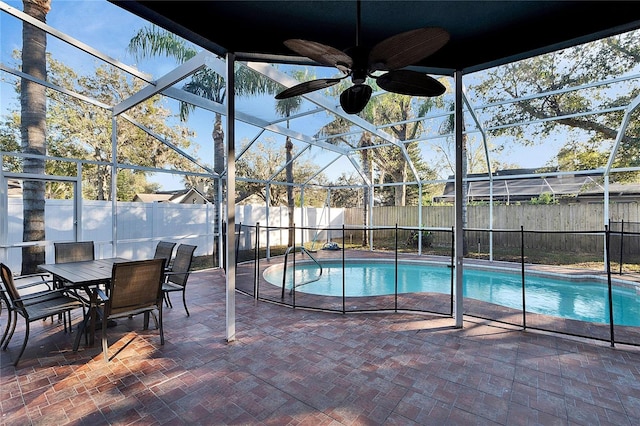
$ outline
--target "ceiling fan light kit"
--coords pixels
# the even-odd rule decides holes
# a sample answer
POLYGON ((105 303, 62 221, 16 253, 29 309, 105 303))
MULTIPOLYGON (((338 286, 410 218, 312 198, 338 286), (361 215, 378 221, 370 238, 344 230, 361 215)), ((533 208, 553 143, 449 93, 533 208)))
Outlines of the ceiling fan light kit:
POLYGON ((349 114, 356 114, 362 111, 370 99, 372 93, 372 89, 370 86, 363 84, 355 84, 341 93, 340 98, 340 103, 344 111, 349 114))
MULTIPOLYGON (((357 114, 362 111, 369 101, 372 91, 371 87, 365 84, 367 77, 375 79, 379 87, 386 91, 405 95, 429 97, 439 96, 447 90, 440 82, 424 73, 403 69, 418 62, 434 53, 447 43, 450 37, 447 31, 438 27, 427 27, 404 32, 385 39, 371 49, 358 45, 359 35, 357 34, 356 45, 343 51, 317 42, 300 39, 290 39, 283 42, 287 47, 298 54, 309 58, 323 65, 335 67, 343 73, 345 77, 310 80, 291 87, 277 94, 275 99, 283 99, 304 94, 333 86, 345 78, 350 76, 353 85, 340 94, 340 103, 344 111, 349 114, 357 114), (378 71, 388 71, 380 76, 373 75, 378 71)), ((358 1, 357 32, 359 33, 360 6, 358 1)))

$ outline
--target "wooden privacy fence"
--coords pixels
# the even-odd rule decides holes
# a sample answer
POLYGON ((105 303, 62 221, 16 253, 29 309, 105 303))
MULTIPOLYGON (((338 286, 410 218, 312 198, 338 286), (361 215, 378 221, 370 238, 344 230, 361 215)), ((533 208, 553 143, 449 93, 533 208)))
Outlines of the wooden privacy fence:
MULTIPOLYGON (((633 202, 628 203, 613 203, 609 205, 609 217, 605 219, 605 207, 603 203, 585 203, 540 205, 520 204, 493 206, 492 213, 488 205, 467 205, 467 237, 470 244, 486 247, 489 243, 490 237, 489 229, 493 229, 493 244, 502 247, 520 247, 520 232, 503 232, 507 231, 518 231, 522 228, 526 231, 551 231, 547 233, 528 233, 525 239, 525 246, 552 250, 591 251, 603 249, 604 243, 602 236, 595 237, 587 231, 602 232, 609 221, 640 222, 640 204, 633 202), (577 232, 573 234, 559 234, 563 232, 577 232), (493 216, 493 225, 491 221, 491 212, 493 216)), ((452 206, 423 206, 421 221, 419 219, 419 208, 415 206, 397 207, 393 206, 373 207, 371 227, 385 226, 422 227, 432 229, 452 229, 455 223, 455 210, 452 206)), ((363 213, 361 208, 349 208, 344 211, 345 226, 362 226, 363 213)), ((637 253, 640 249, 639 238, 629 238, 627 242, 625 237, 624 251, 637 253)), ((433 244, 438 245, 450 244, 447 234, 435 232, 433 244)), ((376 231, 376 238, 393 238, 393 230, 376 231)), ((353 234, 354 242, 362 238, 362 230, 353 234)))

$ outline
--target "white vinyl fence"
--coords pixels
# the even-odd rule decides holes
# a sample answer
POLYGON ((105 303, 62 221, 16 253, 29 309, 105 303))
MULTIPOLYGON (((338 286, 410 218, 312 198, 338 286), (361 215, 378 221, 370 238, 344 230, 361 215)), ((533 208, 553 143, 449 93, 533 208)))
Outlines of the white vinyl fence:
MULTIPOLYGON (((158 240, 197 245, 195 256, 213 255, 217 236, 215 206, 211 204, 181 204, 165 203, 117 202, 117 222, 113 224, 112 202, 108 201, 82 201, 82 211, 76 221, 80 227, 78 240, 94 240, 97 258, 116 256, 132 259, 142 259, 152 257, 158 240), (115 228, 117 245, 115 251, 112 237, 115 228)), ((75 241, 74 214, 74 204, 72 200, 46 200, 45 209, 45 240, 46 263, 54 262, 53 243, 59 241, 75 241)), ((23 218, 22 199, 10 197, 8 204, 7 235, 0 236, 0 262, 7 263, 12 270, 20 271, 23 218)), ((263 206, 244 205, 236 207, 236 225, 243 225, 243 230, 239 237, 239 248, 250 249, 254 247, 255 231, 247 232, 245 225, 252 226, 259 222, 261 227, 260 244, 264 247, 267 243, 267 208, 263 206)), ((340 227, 343 223, 343 209, 333 208, 295 208, 295 222, 297 227, 340 227)), ((273 245, 287 245, 288 212, 286 207, 272 207, 269 212, 269 229, 268 244, 273 245)), ((313 230, 303 230, 296 234, 296 242, 326 239, 326 233, 313 230)))
MULTIPOLYGON (((151 258, 158 240, 166 240, 197 245, 196 256, 211 255, 218 252, 214 249, 218 236, 214 205, 161 203, 117 202, 117 223, 112 223, 112 204, 108 201, 83 201, 81 214, 78 218, 79 230, 78 240, 93 240, 97 248, 96 257, 110 257, 114 255, 132 259, 151 258), (117 243, 115 252, 112 244, 114 227, 117 243)), ((528 230, 574 231, 603 229, 604 208, 602 204, 577 203, 569 205, 519 205, 494 207, 494 229, 519 229, 521 225, 528 230)), ((295 208, 294 221, 296 228, 295 245, 312 242, 321 247, 325 242, 341 238, 340 227, 359 228, 362 221, 362 209, 324 208, 295 208)), ((288 209, 284 207, 271 207, 267 216, 267 208, 259 205, 238 205, 236 209, 235 224, 243 226, 238 238, 239 250, 253 249, 256 240, 254 224, 260 223, 260 247, 288 245, 288 209)), ((54 262, 53 241, 75 241, 73 200, 46 200, 45 210, 46 236, 46 262, 54 262)), ((22 238, 22 199, 8 198, 7 232, 0 235, 0 262, 7 263, 13 270, 20 271, 22 238)), ((374 226, 417 226, 417 207, 375 207, 373 222, 374 226)), ((424 206, 421 223, 428 227, 452 227, 454 215, 453 206, 424 206)), ((613 221, 640 222, 640 203, 615 203, 610 206, 609 216, 613 221)), ((468 206, 469 228, 487 228, 489 210, 488 206, 468 206)))
MULTIPOLYGON (((239 237, 238 246, 240 250, 246 250, 254 248, 256 239, 255 228, 248 229, 244 226, 260 225, 260 233, 259 242, 261 247, 288 245, 288 228, 289 220, 287 207, 270 207, 268 213, 268 230, 267 226, 267 210, 266 206, 248 205, 236 206, 236 216, 235 221, 237 226, 242 228, 239 237)), ((295 239, 296 245, 301 245, 308 242, 316 242, 320 245, 331 239, 331 231, 323 228, 340 228, 344 223, 344 208, 308 208, 295 208, 293 222, 296 228, 295 239)))

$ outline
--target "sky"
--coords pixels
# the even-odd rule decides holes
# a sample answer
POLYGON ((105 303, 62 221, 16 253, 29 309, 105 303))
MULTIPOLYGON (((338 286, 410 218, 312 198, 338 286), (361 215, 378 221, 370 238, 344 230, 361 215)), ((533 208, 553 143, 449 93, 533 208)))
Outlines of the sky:
MULTIPOLYGON (((130 66, 137 66, 140 70, 160 75, 174 67, 169 61, 149 61, 145 63, 136 64, 134 60, 126 51, 126 47, 137 30, 145 25, 145 21, 104 0, 52 0, 51 10, 47 15, 47 24, 105 54, 130 66)), ((22 26, 21 21, 3 12, 0 16, 2 27, 0 33, 1 58, 4 63, 8 62, 14 49, 21 49, 22 42, 21 37, 22 26)), ((80 70, 90 70, 95 63, 95 59, 84 55, 55 38, 50 36, 48 40, 48 50, 64 59, 71 66, 80 70)), ((22 1, 3 1, 21 12, 23 7, 22 1)))

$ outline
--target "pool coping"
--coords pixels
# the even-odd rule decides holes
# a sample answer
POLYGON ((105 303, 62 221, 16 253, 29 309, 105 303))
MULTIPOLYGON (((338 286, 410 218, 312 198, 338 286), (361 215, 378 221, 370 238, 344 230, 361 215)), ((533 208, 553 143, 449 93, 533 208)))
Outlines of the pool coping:
MULTIPOLYGON (((590 280, 602 283, 607 283, 608 279, 606 271, 597 271, 590 269, 567 268, 562 266, 534 264, 526 263, 525 268, 525 273, 537 276, 560 278, 567 281, 576 282, 590 280)), ((484 270, 507 271, 521 273, 522 264, 513 262, 481 260, 475 259, 464 259, 462 268, 484 270)), ((437 259, 431 255, 419 258, 421 259, 407 258, 405 254, 402 258, 398 258, 398 263, 409 264, 424 264, 451 267, 451 263, 444 256, 437 259)), ((640 282, 634 274, 619 276, 611 277, 612 284, 619 287, 634 289, 640 292, 640 282)), ((364 256, 345 258, 346 263, 371 262, 373 258, 364 256)), ((261 273, 262 278, 271 285, 277 285, 265 279, 263 274, 270 269, 284 268, 284 261, 264 268, 261 273)), ((342 258, 322 258, 316 260, 322 265, 329 264, 342 263, 342 258)), ((395 258, 387 258, 375 257, 376 262, 393 263, 397 262, 395 258)), ((296 264, 314 264, 313 260, 296 260, 296 264)))

